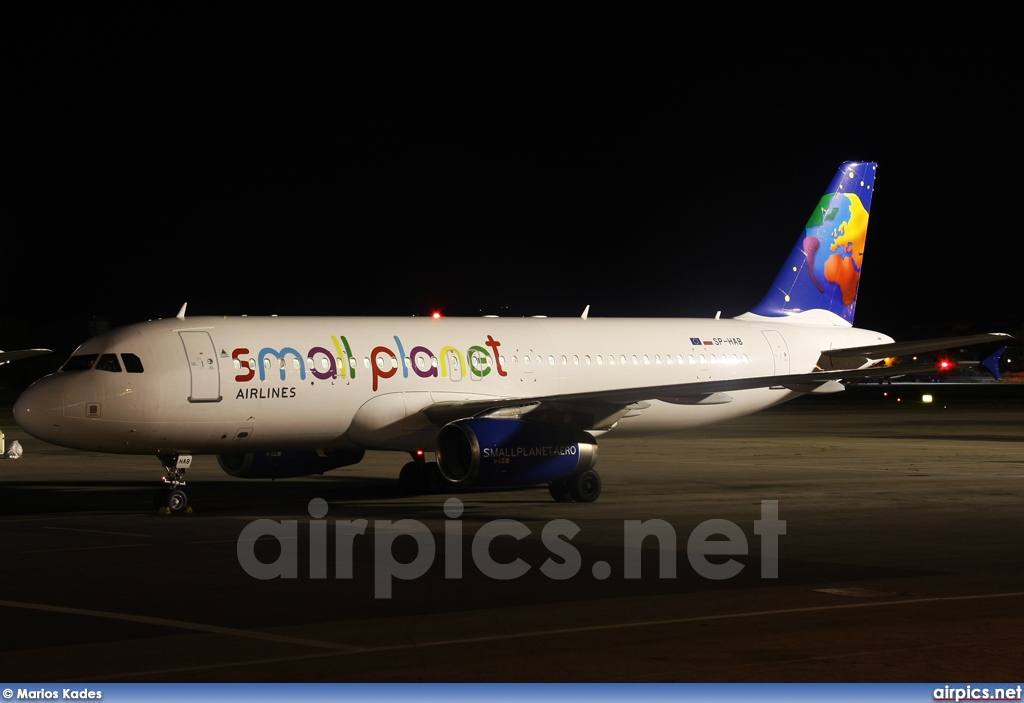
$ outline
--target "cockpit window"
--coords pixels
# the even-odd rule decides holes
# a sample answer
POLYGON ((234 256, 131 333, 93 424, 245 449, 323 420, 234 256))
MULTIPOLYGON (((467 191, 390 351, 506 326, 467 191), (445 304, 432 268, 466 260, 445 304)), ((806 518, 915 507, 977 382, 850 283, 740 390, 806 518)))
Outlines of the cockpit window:
POLYGON ((121 372, 121 366, 116 354, 109 353, 101 355, 95 367, 99 370, 113 372, 121 372))
POLYGON ((132 353, 122 353, 121 357, 123 361, 125 369, 128 373, 141 373, 144 371, 142 363, 138 356, 132 353))
POLYGON ((83 371, 92 369, 99 354, 84 354, 72 356, 62 367, 62 371, 83 371))

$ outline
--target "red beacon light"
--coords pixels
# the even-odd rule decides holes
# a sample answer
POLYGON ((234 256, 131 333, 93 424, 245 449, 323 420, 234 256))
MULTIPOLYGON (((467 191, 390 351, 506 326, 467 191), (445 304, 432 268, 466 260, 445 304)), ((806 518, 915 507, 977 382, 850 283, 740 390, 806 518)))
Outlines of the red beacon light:
POLYGON ((432 312, 431 317, 434 319, 440 319, 442 316, 440 312, 439 311, 436 311, 432 312))

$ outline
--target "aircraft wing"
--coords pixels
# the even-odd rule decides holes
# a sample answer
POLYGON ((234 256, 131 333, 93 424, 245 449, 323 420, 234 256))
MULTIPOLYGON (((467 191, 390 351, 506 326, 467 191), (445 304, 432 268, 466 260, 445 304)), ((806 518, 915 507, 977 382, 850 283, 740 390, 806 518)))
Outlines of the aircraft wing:
POLYGON ((893 356, 917 353, 1012 339, 1011 335, 1003 333, 988 333, 974 335, 910 341, 823 351, 818 370, 807 373, 710 380, 683 383, 520 398, 471 399, 439 402, 423 410, 432 422, 440 426, 456 420, 474 416, 524 417, 592 430, 608 429, 624 416, 644 410, 652 399, 684 405, 709 405, 732 402, 731 392, 759 388, 783 388, 802 393, 842 391, 839 381, 865 380, 935 373, 935 365, 930 363, 889 366, 866 366, 870 362, 893 356))
POLYGON ((0 350, 0 364, 8 363, 12 361, 48 353, 52 353, 52 350, 46 349, 25 349, 23 350, 19 350, 7 352, 0 350))
POLYGON ((953 337, 939 338, 854 347, 823 351, 822 356, 833 358, 846 358, 859 357, 879 359, 910 354, 917 354, 932 351, 936 351, 991 342, 1003 342, 1013 339, 1012 335, 1004 333, 985 333, 973 335, 953 337))
POLYGON ((607 429, 621 418, 647 407, 652 399, 682 405, 719 404, 731 402, 730 392, 756 388, 778 387, 804 393, 840 391, 839 380, 862 380, 935 372, 935 364, 923 364, 855 369, 702 381, 675 384, 519 398, 476 399, 460 401, 446 401, 432 405, 423 411, 431 421, 440 426, 456 420, 474 416, 530 417, 579 427, 583 429, 607 429))

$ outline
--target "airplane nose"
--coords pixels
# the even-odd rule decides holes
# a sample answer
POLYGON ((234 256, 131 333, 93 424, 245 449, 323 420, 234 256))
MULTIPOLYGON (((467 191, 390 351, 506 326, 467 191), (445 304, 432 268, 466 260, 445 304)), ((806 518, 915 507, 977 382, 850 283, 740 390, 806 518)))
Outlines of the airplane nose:
POLYGON ((13 407, 14 420, 20 428, 35 438, 49 442, 56 442, 63 420, 63 394, 55 388, 44 378, 31 385, 18 397, 13 407))

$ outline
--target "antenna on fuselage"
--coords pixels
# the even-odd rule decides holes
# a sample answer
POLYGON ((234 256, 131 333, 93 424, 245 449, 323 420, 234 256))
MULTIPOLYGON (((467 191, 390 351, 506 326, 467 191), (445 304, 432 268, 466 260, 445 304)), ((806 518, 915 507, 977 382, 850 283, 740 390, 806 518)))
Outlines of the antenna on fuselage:
POLYGON ((589 303, 585 308, 581 316, 582 319, 587 320, 590 306, 589 303))
POLYGON ((182 321, 185 317, 185 313, 187 305, 187 302, 182 305, 182 306, 177 315, 176 314, 177 319, 182 319, 182 321))

